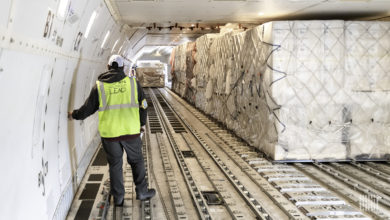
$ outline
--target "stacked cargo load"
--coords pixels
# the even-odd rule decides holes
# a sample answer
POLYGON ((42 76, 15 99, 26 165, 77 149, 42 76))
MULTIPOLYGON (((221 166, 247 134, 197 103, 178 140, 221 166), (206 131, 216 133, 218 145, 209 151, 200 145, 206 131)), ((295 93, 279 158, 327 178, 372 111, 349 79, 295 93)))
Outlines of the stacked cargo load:
POLYGON ((390 39, 390 22, 364 22, 353 21, 345 23, 346 30, 345 33, 345 76, 345 88, 350 94, 350 98, 348 99, 346 111, 351 121, 351 125, 348 131, 349 141, 349 150, 348 155, 351 157, 378 157, 389 156, 390 150, 390 39))
POLYGON ((173 90, 177 92, 182 98, 184 95, 186 84, 186 73, 185 75, 186 69, 186 51, 188 42, 180 45, 175 48, 174 65, 174 69, 172 75, 172 86, 173 90))
POLYGON ((193 81, 194 75, 193 71, 195 63, 196 46, 196 42, 189 42, 178 46, 174 51, 173 67, 172 76, 173 74, 172 85, 173 90, 177 92, 180 96, 186 99, 193 104, 195 103, 195 87, 193 87, 193 81))
POLYGON ((347 159, 348 137, 346 130, 351 124, 345 119, 347 95, 344 86, 344 21, 294 21, 269 23, 260 28, 253 29, 253 34, 262 37, 260 42, 255 43, 268 42, 271 52, 266 62, 267 66, 260 86, 264 92, 263 96, 264 108, 268 108, 268 114, 260 115, 263 121, 268 119, 268 128, 262 132, 262 148, 276 160, 334 159, 339 160, 347 159))
POLYGON ((223 34, 217 38, 215 38, 210 46, 209 67, 209 74, 206 89, 206 95, 207 103, 206 101, 205 111, 210 114, 216 119, 221 121, 225 120, 226 112, 227 109, 220 109, 219 106, 226 106, 225 100, 228 95, 226 92, 226 84, 228 76, 231 74, 233 57, 233 49, 231 46, 232 37, 236 34, 240 33, 240 31, 232 31, 223 34))
POLYGON ((188 42, 187 45, 185 57, 186 57, 185 79, 185 90, 183 96, 188 101, 193 104, 195 103, 195 90, 196 88, 191 84, 192 80, 194 77, 193 71, 195 63, 196 46, 196 42, 188 42))
POLYGON ((223 123, 241 137, 276 160, 311 160, 386 159, 390 153, 390 45, 390 22, 370 22, 330 20, 326 21, 280 21, 267 23, 242 33, 232 32, 215 37, 209 47, 205 35, 197 40, 198 53, 206 54, 207 66, 197 54, 197 62, 195 72, 197 88, 195 105, 223 123))
POLYGON ((195 106, 205 112, 206 96, 205 98, 207 84, 209 75, 209 71, 210 61, 209 62, 210 47, 212 43, 214 38, 215 38, 220 34, 207 34, 200 37, 196 40, 196 49, 195 58, 195 63, 193 71, 194 77, 191 81, 191 85, 195 88, 195 106))
POLYGON ((155 64, 151 66, 145 66, 137 67, 136 71, 136 75, 137 79, 143 88, 144 87, 164 87, 165 85, 165 80, 164 65, 161 63, 157 64, 155 64))

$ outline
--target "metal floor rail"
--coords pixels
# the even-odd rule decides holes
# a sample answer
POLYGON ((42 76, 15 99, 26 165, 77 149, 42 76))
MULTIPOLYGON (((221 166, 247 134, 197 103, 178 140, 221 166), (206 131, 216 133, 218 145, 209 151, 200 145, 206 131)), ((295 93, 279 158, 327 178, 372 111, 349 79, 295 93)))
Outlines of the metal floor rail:
MULTIPOLYGON (((366 164, 353 162, 345 164, 341 163, 333 163, 331 171, 320 168, 331 166, 324 163, 292 164, 274 164, 255 148, 249 146, 233 134, 224 129, 211 119, 170 91, 165 90, 161 90, 163 96, 168 95, 173 97, 175 105, 172 104, 173 100, 167 101, 173 110, 185 124, 191 124, 185 118, 181 116, 174 106, 178 103, 183 106, 210 130, 207 135, 221 147, 224 142, 230 149, 223 147, 226 151, 230 151, 231 158, 234 160, 235 156, 231 155, 232 151, 244 160, 247 164, 264 178, 287 199, 292 203, 306 216, 312 219, 383 219, 390 219, 387 202, 389 185, 388 178, 388 173, 390 169, 387 164, 383 164, 371 162, 366 164), (374 194, 380 204, 374 209, 367 209, 362 206, 362 196, 371 198, 374 194), (314 169, 322 175, 327 178, 331 177, 331 181, 322 181, 310 174, 309 168, 314 169), (346 175, 345 172, 349 172, 348 178, 337 178, 335 175, 339 173, 346 175), (339 181, 337 185, 343 183, 342 187, 333 187, 331 182, 339 181), (377 188, 377 191, 369 190, 364 190, 368 188, 377 188), (354 169, 364 173, 358 175, 354 169), (379 179, 380 183, 374 179, 379 179), (373 179, 369 180, 370 175, 373 179)), ((282 209, 287 207, 285 205, 281 205, 282 209)), ((282 200, 280 200, 275 202, 282 203, 282 200)), ((236 164, 242 164, 239 160, 236 164)), ((296 219, 293 215, 289 217, 296 219)), ((259 182, 259 186, 264 184, 259 182)))

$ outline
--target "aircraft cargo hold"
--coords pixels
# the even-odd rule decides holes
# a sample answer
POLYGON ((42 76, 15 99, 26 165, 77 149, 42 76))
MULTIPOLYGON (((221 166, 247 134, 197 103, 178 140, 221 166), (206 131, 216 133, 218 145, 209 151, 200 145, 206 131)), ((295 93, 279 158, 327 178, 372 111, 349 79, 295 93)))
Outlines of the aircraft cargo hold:
POLYGON ((0 4, 0 91, 2 109, 0 115, 1 149, 0 168, 2 173, 0 219, 25 220, 141 219, 146 220, 194 219, 209 220, 227 219, 250 220, 351 220, 390 219, 390 103, 390 1, 380 0, 103 0, 54 0, 47 1, 3 0, 0 4))

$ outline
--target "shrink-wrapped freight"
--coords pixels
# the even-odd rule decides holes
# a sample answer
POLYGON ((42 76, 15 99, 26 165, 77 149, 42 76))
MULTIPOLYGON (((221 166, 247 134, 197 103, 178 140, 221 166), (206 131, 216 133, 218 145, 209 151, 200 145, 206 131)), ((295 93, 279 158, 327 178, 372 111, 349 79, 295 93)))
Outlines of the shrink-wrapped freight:
POLYGON ((173 90, 177 92, 182 97, 186 99, 193 104, 195 103, 195 89, 196 81, 192 79, 194 79, 194 75, 193 71, 195 63, 196 43, 194 42, 189 42, 178 46, 174 51, 173 67, 174 70, 172 74, 174 76, 172 82, 172 86, 173 90))
POLYGON ((203 36, 197 40, 196 64, 194 70, 196 82, 196 94, 195 105, 224 124, 238 135, 276 160, 309 160, 382 159, 387 158, 390 153, 390 43, 390 22, 371 22, 328 20, 326 21, 280 21, 267 23, 242 33, 231 32, 216 36, 209 40, 208 36, 203 36))
POLYGON ((209 59, 210 47, 213 40, 215 38, 219 35, 217 34, 207 34, 200 37, 196 40, 196 46, 197 50, 195 54, 195 59, 196 63, 195 63, 193 71, 194 75, 193 84, 196 85, 195 100, 195 106, 204 111, 205 111, 206 98, 205 97, 206 90, 208 79, 209 73, 208 75, 210 62, 209 59))
POLYGON ((197 89, 193 86, 194 82, 195 81, 191 82, 194 77, 193 71, 195 63, 196 46, 196 42, 190 42, 187 44, 186 55, 185 53, 186 58, 185 79, 185 88, 183 96, 184 98, 193 104, 195 103, 195 89, 197 89))
POLYGON ((165 79, 164 68, 161 64, 161 66, 153 67, 139 67, 136 69, 137 79, 140 83, 142 87, 164 87, 165 85, 165 79))
POLYGON ((346 89, 351 92, 347 110, 352 121, 352 125, 348 131, 351 137, 349 142, 350 148, 349 152, 352 157, 379 157, 390 152, 390 39, 390 22, 364 22, 350 21, 345 23, 346 28, 345 37, 345 51, 346 55, 345 62, 345 74, 350 77, 346 77, 346 89))
POLYGON ((189 43, 185 43, 181 45, 180 45, 175 48, 174 67, 172 83, 172 86, 173 90, 180 94, 180 96, 184 97, 185 90, 186 84, 186 56, 187 44, 189 43))

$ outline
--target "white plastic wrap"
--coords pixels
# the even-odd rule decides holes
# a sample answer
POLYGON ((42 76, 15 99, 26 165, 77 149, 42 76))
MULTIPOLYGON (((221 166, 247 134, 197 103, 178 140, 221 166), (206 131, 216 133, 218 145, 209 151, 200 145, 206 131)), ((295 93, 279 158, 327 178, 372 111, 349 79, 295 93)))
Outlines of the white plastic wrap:
POLYGON ((187 44, 189 43, 185 43, 181 45, 180 45, 175 49, 174 70, 174 76, 173 80, 172 85, 173 90, 175 91, 183 97, 185 93, 186 77, 186 56, 187 44))
POLYGON ((188 42, 178 46, 175 50, 174 67, 173 75, 174 75, 172 86, 173 90, 179 94, 182 97, 186 99, 190 102, 194 104, 195 103, 196 95, 195 93, 197 88, 192 86, 196 84, 196 79, 194 79, 194 73, 196 50, 196 42, 188 42))
POLYGON ((212 40, 206 35, 197 40, 198 51, 196 57, 197 63, 194 69, 197 83, 196 106, 220 121, 252 145, 260 149, 276 160, 305 160, 312 159, 325 160, 368 159, 387 158, 390 152, 390 41, 390 22, 370 22, 330 20, 326 21, 280 21, 267 23, 242 33, 232 32, 223 35, 213 36, 212 40))
POLYGON ((138 67, 136 71, 137 75, 137 78, 140 83, 142 87, 164 87, 165 85, 165 76, 163 66, 159 66, 161 67, 138 67))
POLYGON ((357 157, 361 156, 377 158, 389 153, 390 139, 390 45, 390 22, 358 22, 346 22, 345 43, 346 60, 345 61, 345 74, 351 77, 346 77, 346 88, 350 93, 350 98, 349 111, 353 120, 353 125, 350 129, 351 136, 350 147, 350 153, 352 157, 357 157))

